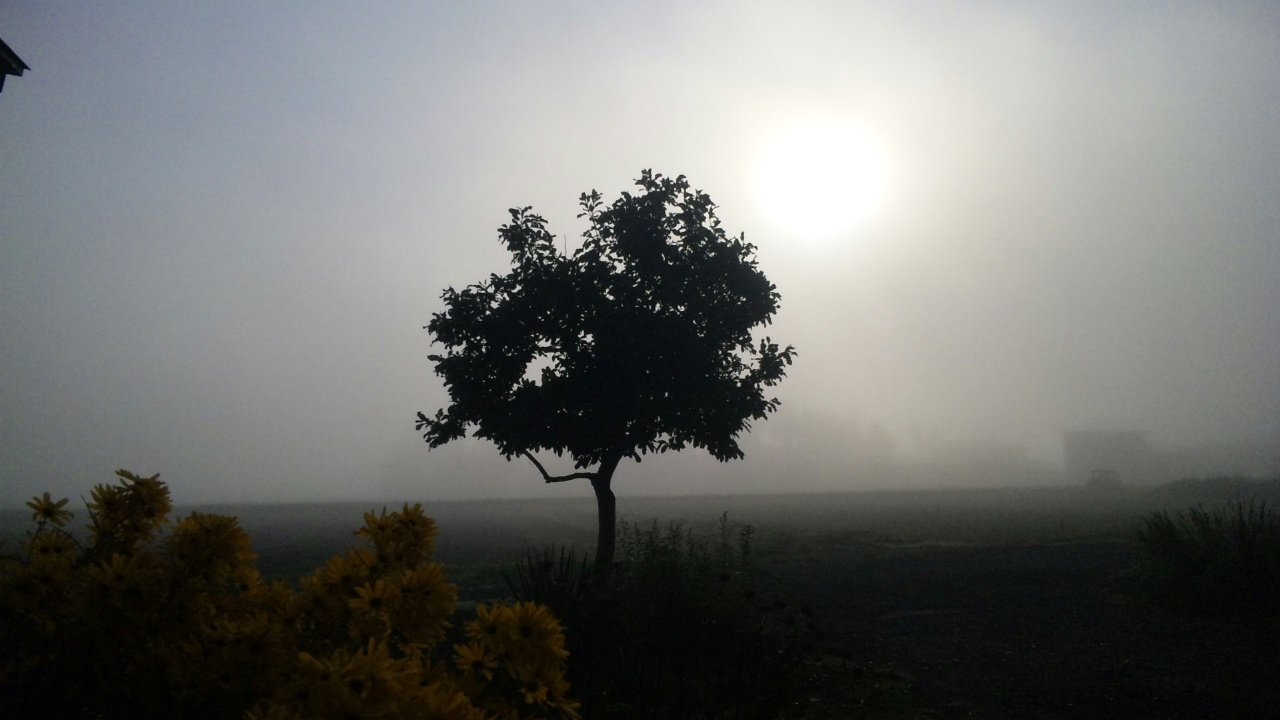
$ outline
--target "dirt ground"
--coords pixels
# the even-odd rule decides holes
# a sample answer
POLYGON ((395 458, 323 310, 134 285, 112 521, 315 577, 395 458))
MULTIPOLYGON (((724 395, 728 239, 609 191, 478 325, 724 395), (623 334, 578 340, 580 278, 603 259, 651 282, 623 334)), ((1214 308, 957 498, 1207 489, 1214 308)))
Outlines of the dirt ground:
MULTIPOLYGON (((776 569, 786 588, 815 607, 833 651, 907 683, 915 707, 936 718, 1272 718, 1280 705, 1280 624, 1192 617, 1161 612, 1134 601, 1125 577, 1137 547, 1117 540, 1068 543, 996 547, 928 545, 892 548, 847 548, 812 554, 776 569)), ((860 717, 856 708, 848 708, 848 717, 860 717)))

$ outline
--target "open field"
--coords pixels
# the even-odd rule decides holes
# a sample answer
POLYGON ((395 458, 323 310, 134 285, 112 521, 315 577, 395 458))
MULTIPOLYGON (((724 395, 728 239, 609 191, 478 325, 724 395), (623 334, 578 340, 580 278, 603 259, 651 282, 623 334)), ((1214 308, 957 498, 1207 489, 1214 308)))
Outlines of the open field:
MULTIPOLYGON (((825 652, 836 666, 820 691, 823 717, 863 717, 867 677, 896 689, 911 700, 902 717, 1098 718, 1262 717, 1280 703, 1274 668, 1280 667, 1280 626, 1276 622, 1188 617, 1156 611, 1134 598, 1129 571, 1137 550, 1132 533, 1139 514, 1214 500, 1134 491, 1093 495, 1080 488, 1055 489, 674 498, 619 498, 620 517, 632 523, 677 522, 709 532, 724 511, 732 523, 754 525, 756 555, 774 591, 812 606, 825 636, 825 652)), ((502 572, 527 550, 558 543, 589 549, 595 537, 595 502, 546 500, 438 503, 426 507, 439 524, 438 555, 467 600, 503 595, 502 572)), ((351 534, 369 506, 357 504, 201 507, 238 516, 253 539, 266 575, 296 578, 357 541, 351 534)), ((10 513, 2 518, 7 535, 23 515, 10 513)))

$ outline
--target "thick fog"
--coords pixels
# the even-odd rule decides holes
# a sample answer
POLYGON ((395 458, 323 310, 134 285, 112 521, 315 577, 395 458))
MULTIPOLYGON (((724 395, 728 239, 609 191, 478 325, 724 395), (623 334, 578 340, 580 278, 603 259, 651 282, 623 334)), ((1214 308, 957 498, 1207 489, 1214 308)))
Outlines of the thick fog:
MULTIPOLYGON (((572 247, 585 226, 575 218, 578 193, 595 187, 611 201, 645 168, 686 176, 715 199, 728 232, 744 232, 783 301, 770 335, 800 353, 777 394, 783 407, 745 441, 746 460, 722 466, 695 449, 624 464, 614 481, 619 494, 711 493, 1060 482, 1065 430, 1145 432, 1154 448, 1236 445, 1277 449, 1280 425, 1280 11, 1273 3, 683 2, 60 3, 13 0, 0 5, 0 36, 31 70, 5 79, 0 110, 0 505, 15 505, 44 490, 77 498, 120 468, 163 475, 179 502, 554 496, 589 494, 587 483, 544 486, 530 463, 502 461, 491 445, 471 440, 428 453, 412 421, 446 402, 423 327, 442 306, 439 293, 509 267, 496 233, 510 207, 532 205, 572 247), (762 211, 756 176, 770 137, 815 119, 854 126, 882 152, 884 192, 878 207, 834 237, 807 240, 762 211)), ((568 460, 548 457, 549 470, 568 472, 568 460)))

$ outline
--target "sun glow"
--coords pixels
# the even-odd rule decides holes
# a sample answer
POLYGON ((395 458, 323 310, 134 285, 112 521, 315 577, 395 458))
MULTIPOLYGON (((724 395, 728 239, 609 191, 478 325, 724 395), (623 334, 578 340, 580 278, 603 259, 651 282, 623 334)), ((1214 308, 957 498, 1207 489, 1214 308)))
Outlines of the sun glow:
POLYGON ((764 149, 757 164, 755 187, 761 205, 767 217, 785 232, 810 240, 825 240, 834 238, 871 218, 883 203, 887 182, 883 152, 871 138, 850 127, 829 121, 795 126, 773 138, 764 149))

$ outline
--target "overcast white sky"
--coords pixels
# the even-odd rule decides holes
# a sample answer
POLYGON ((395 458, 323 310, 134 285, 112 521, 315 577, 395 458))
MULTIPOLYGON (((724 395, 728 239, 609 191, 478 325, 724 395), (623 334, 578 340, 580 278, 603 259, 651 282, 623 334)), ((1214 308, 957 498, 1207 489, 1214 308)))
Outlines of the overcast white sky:
POLYGON ((729 232, 745 232, 784 299, 771 336, 797 347, 801 357, 777 393, 785 403, 733 467, 669 455, 618 471, 620 494, 814 488, 815 466, 843 479, 822 488, 872 485, 849 452, 922 458, 940 444, 1007 445, 1059 463, 1063 429, 1143 430, 1162 446, 1280 436, 1280 9, 1275 3, 1115 2, 167 2, 68 3, 9 0, 0 6, 0 36, 33 70, 5 82, 0 104, 0 504, 15 505, 44 489, 78 498, 118 467, 163 474, 180 502, 588 495, 587 485, 543 487, 531 465, 505 462, 475 440, 429 453, 413 428, 414 413, 438 408, 445 396, 429 365, 427 324, 446 285, 462 286, 508 267, 495 231, 513 205, 533 205, 573 242, 577 194, 596 187, 611 200, 645 168, 686 176, 716 199, 729 232), (814 119, 854 128, 883 152, 885 201, 863 221, 825 241, 804 240, 765 214, 753 180, 769 139, 814 119))

